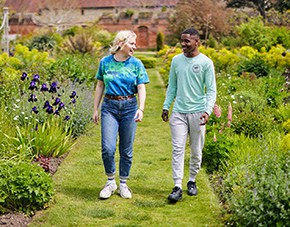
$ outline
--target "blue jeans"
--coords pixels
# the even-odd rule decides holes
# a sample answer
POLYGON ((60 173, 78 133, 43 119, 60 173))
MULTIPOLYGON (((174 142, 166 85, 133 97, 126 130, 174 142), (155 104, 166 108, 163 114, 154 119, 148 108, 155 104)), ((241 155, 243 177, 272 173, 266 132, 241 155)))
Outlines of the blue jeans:
POLYGON ((122 179, 127 179, 129 176, 132 163, 133 151, 133 143, 134 141, 137 123, 135 121, 134 117, 138 108, 137 101, 136 97, 126 100, 112 100, 105 97, 102 104, 101 115, 101 122, 102 144, 102 158, 105 170, 107 177, 114 176, 116 171, 115 156, 117 140, 119 134, 119 152, 120 156, 119 167, 119 177, 122 179))

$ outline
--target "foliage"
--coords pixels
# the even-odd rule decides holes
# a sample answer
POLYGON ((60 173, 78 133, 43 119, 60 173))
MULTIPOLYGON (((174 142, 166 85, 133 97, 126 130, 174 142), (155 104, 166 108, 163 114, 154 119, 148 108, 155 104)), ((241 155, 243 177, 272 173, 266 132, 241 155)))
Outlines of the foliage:
POLYGON ((272 46, 275 46, 279 44, 284 46, 286 48, 290 48, 289 44, 290 40, 290 34, 286 27, 276 27, 272 28, 268 26, 265 26, 265 25, 261 18, 257 17, 257 18, 250 19, 247 23, 243 23, 237 27, 238 34, 243 41, 245 45, 249 45, 256 49, 260 51, 264 48, 265 48, 267 52, 272 46))
POLYGON ((288 120, 284 122, 282 126, 286 133, 290 133, 290 117, 288 120))
POLYGON ((93 83, 95 80, 95 75, 97 71, 98 63, 101 56, 96 55, 84 54, 63 54, 58 57, 54 63, 49 66, 48 71, 51 78, 56 78, 60 81, 64 81, 68 79, 76 82, 83 83, 85 82, 89 84, 93 83))
POLYGON ((38 51, 45 52, 43 51, 48 52, 52 50, 56 47, 57 43, 56 35, 50 34, 44 34, 42 35, 34 36, 32 39, 27 41, 26 46, 30 49, 28 50, 37 49, 38 51))
POLYGON ((77 34, 74 36, 68 36, 66 40, 62 43, 62 45, 61 49, 65 52, 71 54, 81 53, 82 54, 91 53, 91 54, 97 51, 101 48, 101 43, 95 42, 93 40, 92 36, 86 33, 80 33, 82 34, 77 34))
POLYGON ((14 144, 15 149, 24 154, 29 152, 32 157, 40 155, 47 156, 58 157, 69 151, 70 147, 73 145, 72 141, 72 137, 78 136, 84 132, 86 126, 89 122, 89 113, 86 108, 89 106, 88 102, 92 103, 92 99, 86 90, 79 90, 78 86, 65 86, 61 89, 58 83, 52 82, 49 88, 46 83, 41 83, 40 75, 36 74, 28 81, 29 76, 25 73, 21 76, 20 93, 17 97, 16 94, 12 103, 12 107, 6 106, 9 112, 9 116, 18 124, 17 130, 14 134, 6 135, 9 144, 14 144), (87 105, 85 109, 83 105, 87 105))
POLYGON ((0 212, 3 213, 9 211, 20 211, 30 215, 36 211, 45 208, 52 197, 54 195, 53 184, 51 177, 43 171, 41 167, 27 163, 20 163, 8 161, 0 161, 0 212))
POLYGON ((260 0, 226 0, 227 4, 227 7, 238 8, 246 7, 250 7, 256 9, 260 14, 263 18, 266 18, 266 11, 271 7, 271 3, 270 1, 260 0))
POLYGON ((287 134, 283 137, 280 145, 280 149, 284 151, 288 151, 289 153, 290 149, 290 133, 287 134))
POLYGON ((239 165, 234 168, 229 170, 225 175, 224 182, 224 194, 226 197, 229 207, 232 212, 228 219, 228 223, 232 225, 243 226, 286 226, 290 222, 289 192, 288 178, 290 164, 289 161, 290 155, 289 151, 283 154, 279 153, 265 151, 255 158, 247 159, 247 163, 244 165, 239 165))
POLYGON ((152 57, 149 57, 142 56, 138 57, 142 62, 143 63, 145 68, 155 68, 156 66, 156 58, 152 57))
POLYGON ((237 72, 240 75, 245 72, 249 72, 254 73, 257 77, 268 76, 268 75, 270 72, 270 67, 264 59, 258 56, 256 56, 251 59, 246 59, 239 64, 237 72))
POLYGON ((156 50, 159 51, 164 48, 164 34, 162 32, 158 32, 156 39, 156 46, 157 46, 156 50))
POLYGON ((175 17, 171 24, 170 29, 175 34, 179 37, 183 30, 189 27, 195 27, 200 33, 202 38, 206 40, 208 39, 209 35, 213 35, 216 38, 220 36, 220 34, 227 34, 229 29, 229 24, 227 23, 227 19, 230 14, 225 5, 223 1, 201 0, 182 0, 177 2, 175 17))
POLYGON ((219 170, 224 163, 228 160, 228 155, 231 151, 232 150, 234 145, 233 141, 231 141, 231 137, 224 131, 221 133, 216 133, 212 131, 208 131, 206 137, 208 139, 206 139, 203 151, 203 165, 205 165, 207 173, 212 173, 219 170))
POLYGON ((268 132, 270 125, 270 123, 267 118, 260 114, 252 113, 241 113, 240 115, 239 113, 239 118, 234 122, 233 123, 233 129, 235 133, 239 134, 243 134, 252 138, 255 138, 264 134, 268 132))

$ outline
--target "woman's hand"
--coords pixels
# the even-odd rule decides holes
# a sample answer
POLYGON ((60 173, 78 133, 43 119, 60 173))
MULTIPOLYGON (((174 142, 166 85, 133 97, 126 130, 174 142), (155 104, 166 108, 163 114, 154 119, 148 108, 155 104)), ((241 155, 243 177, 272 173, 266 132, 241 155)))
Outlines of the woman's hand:
POLYGON ((93 117, 91 118, 93 118, 93 122, 98 125, 99 121, 99 117, 98 110, 94 111, 93 117))
POLYGON ((135 122, 141 122, 143 118, 143 110, 140 109, 140 108, 136 111, 135 118, 135 122))

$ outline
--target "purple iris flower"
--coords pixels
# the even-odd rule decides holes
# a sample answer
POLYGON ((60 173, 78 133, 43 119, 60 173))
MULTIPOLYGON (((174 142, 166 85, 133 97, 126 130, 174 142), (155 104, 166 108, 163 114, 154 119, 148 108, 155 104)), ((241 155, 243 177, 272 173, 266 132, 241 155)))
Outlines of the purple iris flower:
POLYGON ((50 104, 48 107, 47 105, 46 111, 48 114, 52 114, 53 112, 53 108, 50 104))
POLYGON ((71 103, 75 104, 76 103, 76 99, 74 97, 71 101, 71 103))
POLYGON ((32 112, 36 113, 37 114, 39 112, 37 106, 35 106, 32 108, 32 112))
POLYGON ((35 81, 31 81, 30 84, 29 89, 32 90, 37 89, 35 81))
POLYGON ((76 96, 76 92, 74 90, 70 96, 70 98, 74 98, 76 96))
POLYGON ((68 116, 65 116, 64 120, 68 121, 69 119, 70 121, 70 116, 66 115, 68 116))
POLYGON ((33 102, 37 101, 37 98, 35 94, 31 94, 29 100, 28 98, 28 102, 33 102))
POLYGON ((49 106, 50 106, 49 100, 48 102, 47 100, 44 104, 43 109, 45 109, 49 106))
POLYGON ((27 73, 25 72, 23 72, 21 78, 22 82, 23 81, 27 78, 27 73))
POLYGON ((48 89, 47 84, 43 83, 40 90, 40 91, 44 92, 49 90, 48 89))
POLYGON ((61 101, 61 99, 57 97, 55 100, 56 101, 52 104, 55 106, 58 105, 61 101))
POLYGON ((56 109, 54 113, 56 115, 60 115, 60 110, 58 109, 56 109))
POLYGON ((38 82, 40 77, 38 74, 35 74, 32 80, 33 81, 38 82))
POLYGON ((58 108, 60 110, 65 106, 63 102, 60 102, 58 108))
POLYGON ((49 92, 54 93, 58 92, 57 91, 57 83, 56 82, 52 82, 49 92))

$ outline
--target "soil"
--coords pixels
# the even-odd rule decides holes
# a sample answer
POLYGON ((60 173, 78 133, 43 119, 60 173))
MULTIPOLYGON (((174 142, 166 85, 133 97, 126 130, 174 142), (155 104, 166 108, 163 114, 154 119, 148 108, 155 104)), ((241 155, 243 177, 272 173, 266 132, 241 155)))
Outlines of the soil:
MULTIPOLYGON (((3 227, 26 227, 32 219, 32 217, 30 217, 24 214, 12 212, 11 212, 1 215, 0 216, 0 226, 3 227)), ((51 176, 56 172, 58 167, 66 156, 67 156, 68 153, 58 158, 53 158, 53 157, 46 159, 47 164, 45 165, 43 165, 43 159, 41 160, 37 160, 33 161, 36 163, 37 161, 41 167, 42 166, 46 172, 49 172, 51 176)))

